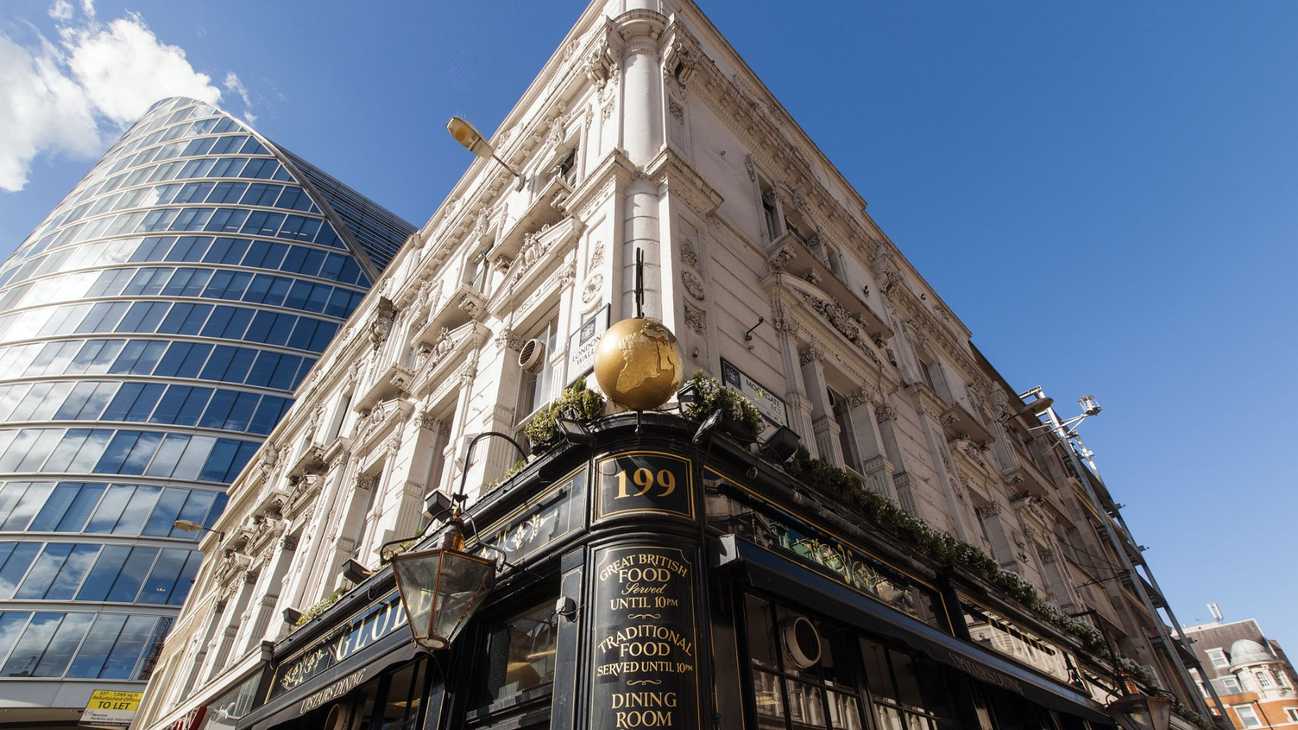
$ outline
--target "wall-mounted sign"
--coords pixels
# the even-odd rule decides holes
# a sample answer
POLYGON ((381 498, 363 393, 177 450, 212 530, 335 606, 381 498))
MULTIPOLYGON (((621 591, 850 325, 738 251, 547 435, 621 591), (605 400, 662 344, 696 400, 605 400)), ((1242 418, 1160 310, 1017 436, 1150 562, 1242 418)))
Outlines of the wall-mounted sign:
POLYGON ((619 454, 601 459, 597 466, 594 519, 629 514, 654 514, 678 516, 692 519, 694 515, 694 497, 690 459, 663 452, 639 451, 619 454))
POLYGON ((333 631, 276 668, 267 699, 297 688, 310 679, 319 675, 407 624, 407 616, 401 605, 397 591, 371 604, 333 631))
POLYGON ((672 728, 676 730, 697 730, 700 726, 696 633, 693 585, 694 562, 683 549, 651 546, 608 546, 594 551, 595 602, 593 609, 593 655, 590 730, 619 730, 625 728, 672 728))
POLYGON ((852 589, 932 626, 945 630, 936 593, 878 559, 834 537, 827 532, 807 526, 748 496, 749 490, 707 469, 703 478, 708 490, 708 521, 720 529, 740 536, 759 546, 794 559, 806 566, 852 589), (723 493, 718 496, 711 495, 714 487, 723 493))
POLYGON ((582 321, 579 327, 569 337, 567 353, 568 360, 566 377, 569 382, 593 368, 595 352, 601 336, 607 328, 610 314, 610 307, 605 305, 582 321))
POLYGON ((490 559, 503 559, 507 564, 516 565, 543 550, 552 542, 565 536, 582 526, 583 513, 580 507, 586 491, 587 473, 584 466, 580 470, 560 480, 544 492, 480 533, 478 541, 494 547, 477 549, 472 543, 470 548, 490 559))
POLYGON ((128 726, 135 719, 143 692, 101 689, 95 689, 91 695, 81 717, 81 724, 114 725, 128 726))
POLYGON ((722 382, 735 389, 748 398, 769 421, 780 426, 788 426, 788 418, 786 405, 783 399, 748 376, 728 361, 721 359, 722 382))

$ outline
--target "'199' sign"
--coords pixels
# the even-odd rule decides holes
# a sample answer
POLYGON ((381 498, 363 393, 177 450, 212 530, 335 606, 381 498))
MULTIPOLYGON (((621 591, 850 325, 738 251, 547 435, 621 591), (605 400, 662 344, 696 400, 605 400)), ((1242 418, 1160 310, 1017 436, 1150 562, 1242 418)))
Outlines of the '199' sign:
POLYGON ((668 453, 646 451, 620 454, 602 459, 598 465, 598 480, 595 519, 626 514, 664 514, 693 518, 694 512, 691 466, 689 459, 668 453))

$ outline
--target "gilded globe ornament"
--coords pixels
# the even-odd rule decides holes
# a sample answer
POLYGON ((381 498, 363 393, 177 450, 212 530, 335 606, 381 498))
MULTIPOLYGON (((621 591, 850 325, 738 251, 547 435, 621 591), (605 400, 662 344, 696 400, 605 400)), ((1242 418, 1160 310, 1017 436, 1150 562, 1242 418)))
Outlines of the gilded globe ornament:
POLYGON ((682 385, 684 371, 683 362, 677 340, 673 333, 659 321, 646 318, 628 318, 611 325, 601 337, 595 356, 594 372, 601 389, 615 403, 631 410, 652 410, 667 402, 682 385))

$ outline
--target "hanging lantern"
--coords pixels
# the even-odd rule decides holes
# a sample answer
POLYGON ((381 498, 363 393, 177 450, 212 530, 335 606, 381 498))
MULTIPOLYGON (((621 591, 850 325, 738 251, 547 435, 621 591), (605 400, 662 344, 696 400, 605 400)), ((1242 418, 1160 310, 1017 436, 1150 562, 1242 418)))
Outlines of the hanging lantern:
POLYGON ((440 650, 449 647, 486 598, 494 585, 496 570, 495 562, 463 552, 464 539, 460 521, 454 517, 440 547, 436 549, 401 553, 392 558, 393 569, 402 604, 416 643, 427 650, 440 650))
POLYGON ((1111 703, 1108 708, 1124 730, 1168 730, 1171 710, 1171 701, 1165 696, 1131 693, 1111 703))

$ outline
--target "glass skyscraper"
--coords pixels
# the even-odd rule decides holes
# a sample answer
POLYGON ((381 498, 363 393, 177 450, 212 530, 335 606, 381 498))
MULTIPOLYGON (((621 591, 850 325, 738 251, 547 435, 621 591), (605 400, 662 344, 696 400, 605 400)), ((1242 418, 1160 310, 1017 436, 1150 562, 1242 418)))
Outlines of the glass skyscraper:
POLYGON ((295 388, 414 227, 218 109, 188 98, 160 101, 132 127, 0 267, 0 726, 45 721, 74 722, 93 689, 140 690, 152 670, 157 650, 191 587, 201 555, 193 548, 202 531, 177 527, 177 521, 210 525, 225 504, 224 491, 291 403, 295 388))

